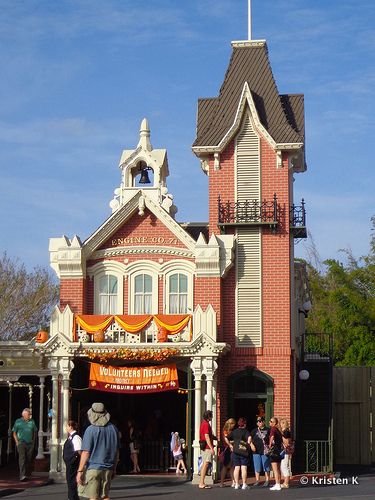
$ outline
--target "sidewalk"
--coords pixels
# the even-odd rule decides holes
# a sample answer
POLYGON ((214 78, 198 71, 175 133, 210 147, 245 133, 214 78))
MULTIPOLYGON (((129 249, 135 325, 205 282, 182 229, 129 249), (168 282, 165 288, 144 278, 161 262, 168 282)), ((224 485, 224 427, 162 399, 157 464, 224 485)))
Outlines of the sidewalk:
POLYGON ((0 497, 1 497, 21 492, 29 488, 33 488, 43 486, 50 483, 52 481, 46 476, 30 476, 28 480, 23 482, 19 481, 19 475, 18 462, 13 460, 13 461, 7 464, 2 464, 0 468, 0 497))

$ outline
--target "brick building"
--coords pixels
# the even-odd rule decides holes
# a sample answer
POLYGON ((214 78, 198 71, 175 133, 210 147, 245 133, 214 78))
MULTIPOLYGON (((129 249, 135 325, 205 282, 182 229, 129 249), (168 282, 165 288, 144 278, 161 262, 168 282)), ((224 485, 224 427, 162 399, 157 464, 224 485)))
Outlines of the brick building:
POLYGON ((271 69, 265 41, 232 42, 232 56, 218 97, 198 100, 197 137, 191 149, 201 161, 202 175, 209 175, 209 223, 177 223, 173 197, 168 191, 166 183, 169 172, 166 150, 152 148, 148 121, 143 119, 137 148, 123 151, 120 161, 121 184, 110 204, 112 213, 84 243, 76 236, 71 240, 64 236, 50 239, 50 258, 61 284, 60 306, 52 313, 50 338, 34 345, 43 361, 43 374, 51 377, 53 419, 50 440, 51 459, 50 475, 57 478, 62 468, 61 455, 66 420, 71 417, 83 423, 85 411, 94 400, 103 400, 120 427, 127 418, 136 418, 144 433, 144 461, 152 446, 146 443, 162 442, 162 449, 171 431, 177 430, 189 440, 193 450, 192 469, 196 477, 199 452, 198 431, 203 411, 210 408, 214 411, 213 428, 217 436, 226 418, 245 416, 254 428, 256 415, 264 413, 267 419, 273 415, 289 419, 293 430, 296 423, 296 391, 299 357, 299 340, 304 328, 303 306, 311 300, 304 266, 294 261, 294 239, 306 237, 304 204, 296 206, 293 199, 293 174, 305 171, 304 126, 304 104, 302 95, 279 95, 271 69), (175 365, 179 386, 189 391, 183 395, 170 385, 153 391, 131 389, 125 379, 109 382, 94 380, 90 372, 92 364, 104 367, 139 369, 143 367, 175 365))

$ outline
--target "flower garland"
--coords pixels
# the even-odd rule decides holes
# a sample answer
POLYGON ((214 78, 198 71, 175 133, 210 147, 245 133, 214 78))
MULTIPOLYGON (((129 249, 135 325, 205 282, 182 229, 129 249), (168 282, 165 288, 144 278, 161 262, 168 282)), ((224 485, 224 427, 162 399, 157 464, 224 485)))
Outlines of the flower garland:
POLYGON ((166 348, 159 350, 132 350, 128 348, 121 348, 114 350, 111 352, 101 354, 85 350, 85 354, 91 359, 99 358, 100 362, 105 362, 113 359, 136 360, 147 361, 149 360, 161 362, 164 362, 168 357, 180 354, 180 352, 178 349, 166 348))

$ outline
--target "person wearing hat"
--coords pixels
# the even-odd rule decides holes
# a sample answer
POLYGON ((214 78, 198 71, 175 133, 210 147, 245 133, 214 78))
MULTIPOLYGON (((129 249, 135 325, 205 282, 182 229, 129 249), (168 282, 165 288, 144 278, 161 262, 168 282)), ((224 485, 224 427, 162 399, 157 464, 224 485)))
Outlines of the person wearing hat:
POLYGON ((93 403, 87 414, 90 425, 86 430, 83 437, 81 453, 81 457, 77 473, 77 479, 79 495, 94 500, 102 499, 107 500, 110 488, 111 481, 115 476, 117 463, 119 458, 120 442, 119 431, 110 421, 110 415, 105 409, 103 403, 93 403))
POLYGON ((257 427, 250 432, 250 437, 251 441, 250 446, 253 452, 253 461, 256 481, 252 487, 258 487, 260 479, 260 474, 263 468, 265 475, 266 480, 263 486, 268 488, 269 484, 271 465, 269 457, 265 455, 265 444, 268 444, 269 438, 270 429, 265 426, 265 418, 258 415, 257 420, 257 427))

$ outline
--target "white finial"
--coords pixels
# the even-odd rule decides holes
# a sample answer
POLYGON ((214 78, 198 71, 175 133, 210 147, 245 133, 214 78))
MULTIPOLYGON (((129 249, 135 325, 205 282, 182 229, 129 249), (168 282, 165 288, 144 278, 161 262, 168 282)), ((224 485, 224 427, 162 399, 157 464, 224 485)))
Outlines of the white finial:
POLYGON ((148 151, 152 151, 152 147, 149 137, 150 139, 150 130, 148 121, 145 117, 142 121, 140 131, 140 139, 137 147, 141 146, 148 151))
POLYGON ((250 41, 252 39, 251 26, 251 0, 248 0, 248 40, 250 41))

